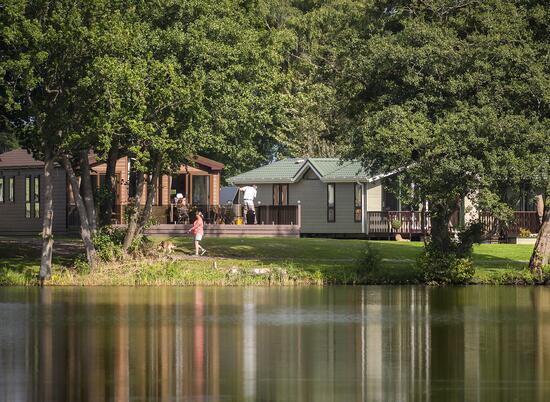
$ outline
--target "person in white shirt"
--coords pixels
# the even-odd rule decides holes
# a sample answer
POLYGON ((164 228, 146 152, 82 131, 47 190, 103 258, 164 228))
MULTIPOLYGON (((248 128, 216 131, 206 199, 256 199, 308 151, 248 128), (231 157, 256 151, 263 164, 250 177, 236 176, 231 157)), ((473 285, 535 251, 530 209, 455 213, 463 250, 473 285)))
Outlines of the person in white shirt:
POLYGON ((257 188, 256 184, 251 186, 247 186, 239 188, 240 191, 243 191, 244 211, 243 211, 246 223, 249 210, 255 213, 254 199, 255 199, 257 195, 257 188))

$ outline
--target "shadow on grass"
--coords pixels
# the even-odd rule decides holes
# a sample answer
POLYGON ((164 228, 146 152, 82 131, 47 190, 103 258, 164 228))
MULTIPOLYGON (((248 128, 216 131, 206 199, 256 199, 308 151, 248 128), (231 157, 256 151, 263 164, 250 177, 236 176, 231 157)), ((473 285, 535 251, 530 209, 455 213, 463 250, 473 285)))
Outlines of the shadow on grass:
MULTIPOLYGON (((39 242, 4 242, 0 241, 0 285, 25 284, 37 284, 40 265, 41 251, 39 242)), ((55 247, 54 250, 53 264, 59 266, 66 268, 71 266, 75 258, 80 252, 80 247, 76 244, 69 247, 55 247)))

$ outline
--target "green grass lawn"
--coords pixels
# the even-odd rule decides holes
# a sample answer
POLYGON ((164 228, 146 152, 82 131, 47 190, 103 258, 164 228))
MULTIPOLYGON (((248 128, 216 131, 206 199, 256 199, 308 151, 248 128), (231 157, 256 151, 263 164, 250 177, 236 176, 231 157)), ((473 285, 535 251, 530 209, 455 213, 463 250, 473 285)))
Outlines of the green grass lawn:
MULTIPOLYGON (((129 263, 105 265, 99 273, 75 272, 73 261, 79 252, 77 240, 64 239, 55 253, 53 284, 107 284, 111 285, 150 284, 266 284, 268 275, 254 275, 258 270, 269 272, 271 277, 281 275, 290 283, 365 283, 364 268, 358 263, 358 259, 366 244, 365 240, 345 240, 302 238, 205 238, 202 244, 208 251, 207 257, 189 257, 193 246, 191 237, 168 238, 177 245, 177 258, 167 258, 161 261, 133 261, 129 263)), ((509 283, 522 282, 526 265, 532 250, 532 246, 503 244, 484 244, 475 246, 473 258, 476 269, 474 283, 509 283)), ((415 262, 422 250, 421 242, 370 241, 371 248, 378 252, 382 259, 380 273, 367 279, 367 283, 416 283, 418 279, 415 262)), ((0 284, 34 284, 40 259, 39 244, 20 244, 12 239, 9 243, 0 239, 0 284)), ((154 241, 166 240, 166 237, 156 237, 154 241)))
MULTIPOLYGON (((264 264, 290 265, 306 271, 331 271, 334 276, 336 271, 344 271, 357 268, 357 261, 366 244, 364 240, 346 240, 303 238, 205 238, 203 244, 208 250, 211 256, 231 258, 245 258, 264 264)), ((522 270, 526 267, 532 251, 531 245, 496 244, 481 244, 474 247, 473 259, 476 269, 476 280, 480 282, 491 282, 495 276, 522 270)), ((414 281, 416 273, 414 269, 417 257, 422 253, 423 242, 370 241, 371 247, 378 252, 382 258, 382 274, 389 282, 414 281)), ((184 251, 191 252, 192 248, 191 238, 169 238, 184 251)))

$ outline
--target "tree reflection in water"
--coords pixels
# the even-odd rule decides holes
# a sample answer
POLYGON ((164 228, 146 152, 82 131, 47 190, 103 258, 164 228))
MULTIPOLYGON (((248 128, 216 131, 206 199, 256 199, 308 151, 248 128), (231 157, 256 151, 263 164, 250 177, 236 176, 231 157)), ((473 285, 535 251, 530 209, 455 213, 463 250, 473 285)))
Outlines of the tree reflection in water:
POLYGON ((332 288, 47 288, 42 289, 0 288, 0 401, 306 401, 545 401, 550 399, 550 288, 478 287, 452 288, 399 287, 336 287, 332 288))

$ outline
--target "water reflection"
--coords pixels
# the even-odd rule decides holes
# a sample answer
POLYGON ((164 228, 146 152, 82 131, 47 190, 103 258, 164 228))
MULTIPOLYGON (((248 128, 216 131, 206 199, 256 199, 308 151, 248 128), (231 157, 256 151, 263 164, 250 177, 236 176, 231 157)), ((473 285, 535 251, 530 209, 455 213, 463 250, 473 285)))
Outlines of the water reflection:
POLYGON ((266 288, 54 288, 38 289, 0 288, 0 401, 380 401, 550 401, 550 288, 475 287, 452 289, 435 289, 419 287, 358 287, 352 288, 272 289, 266 288))

